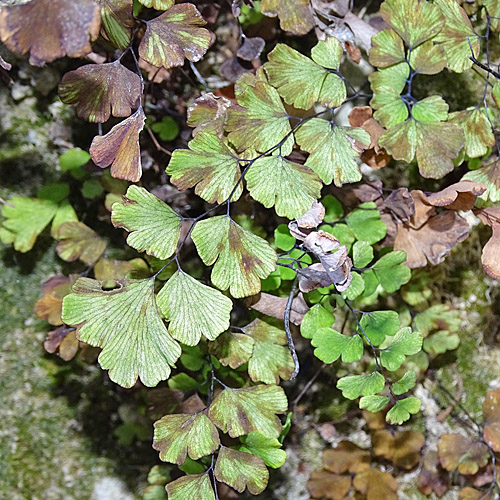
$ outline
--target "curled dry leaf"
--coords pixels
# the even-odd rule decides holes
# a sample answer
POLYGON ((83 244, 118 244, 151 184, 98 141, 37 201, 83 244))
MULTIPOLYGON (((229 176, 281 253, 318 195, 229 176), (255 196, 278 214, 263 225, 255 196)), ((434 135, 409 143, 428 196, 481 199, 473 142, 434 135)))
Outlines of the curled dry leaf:
POLYGON ((500 254, 499 250, 500 246, 500 208, 491 207, 476 211, 476 214, 484 224, 491 226, 492 230, 492 236, 483 248, 481 260, 484 269, 488 275, 497 280, 500 280, 500 254))
POLYGON ((265 46, 265 40, 259 37, 250 38, 245 36, 243 43, 240 47, 237 52, 237 56, 242 59, 247 61, 251 61, 258 58, 265 46))
POLYGON ((298 219, 290 222, 288 226, 292 236, 299 240, 304 241, 314 228, 316 228, 323 221, 325 214, 325 207, 319 201, 315 200, 310 210, 298 219))
POLYGON ((198 61, 206 52, 212 40, 212 34, 203 27, 206 23, 200 13, 193 4, 186 3, 184 4, 174 5, 161 15, 147 22, 147 28, 139 47, 139 54, 142 59, 156 67, 168 68, 182 66, 185 58, 194 62, 198 61))
POLYGON ((62 101, 67 104, 75 104, 77 113, 80 118, 92 122, 102 123, 107 121, 111 114, 116 117, 127 117, 138 104, 141 92, 141 81, 139 76, 126 68, 118 60, 111 63, 85 65, 64 75, 59 86, 59 94, 62 101))
POLYGON ((435 193, 426 194, 426 203, 436 207, 444 207, 453 210, 467 211, 472 209, 478 196, 482 195, 488 187, 484 184, 467 180, 463 180, 435 193))
POLYGON ((65 56, 76 57, 82 57, 91 52, 92 48, 89 41, 97 38, 100 27, 100 10, 98 4, 90 0, 33 0, 23 5, 5 6, 0 11, 0 40, 13 52, 20 55, 30 52, 30 64, 37 66, 42 66, 46 63, 65 56))
POLYGON ((469 226, 467 222, 454 211, 457 210, 470 210, 474 204, 477 197, 486 190, 486 186, 480 183, 469 181, 461 181, 438 192, 427 194, 418 190, 414 190, 409 193, 414 201, 414 213, 402 214, 405 216, 410 215, 409 220, 397 221, 397 232, 394 243, 394 249, 406 251, 407 257, 406 263, 410 268, 423 267, 428 263, 435 265, 441 263, 449 253, 451 249, 468 236, 469 226), (449 209, 438 213, 434 207, 441 207, 449 209))
POLYGON ((12 65, 4 60, 0 55, 0 68, 2 68, 8 71, 12 68, 12 65))
POLYGON ((483 406, 484 425, 483 436, 487 444, 496 452, 500 452, 500 389, 492 390, 487 393, 483 406))
POLYGON ((366 131, 370 136, 371 141, 368 148, 361 144, 357 144, 358 148, 362 151, 361 156, 362 161, 371 167, 377 169, 385 167, 389 162, 391 158, 389 154, 382 148, 378 146, 379 139, 386 130, 372 117, 373 111, 370 106, 359 106, 352 109, 348 117, 351 127, 360 127, 366 131))
POLYGON ((222 96, 217 96, 210 92, 203 95, 195 100, 192 106, 187 109, 187 124, 191 127, 196 127, 193 131, 193 136, 197 135, 201 130, 209 129, 214 132, 219 137, 223 136, 227 110, 232 104, 230 100, 222 96))
POLYGON ((321 263, 317 263, 311 265, 304 269, 299 273, 299 288, 303 293, 307 293, 321 287, 326 287, 332 285, 332 280, 321 263))
POLYGON ((111 165, 111 175, 116 178, 127 180, 134 182, 139 181, 142 175, 142 171, 140 155, 139 135, 143 128, 146 117, 141 106, 137 111, 128 118, 116 125, 105 136, 96 136, 93 140, 90 149, 90 154, 95 164, 103 169, 111 165))
POLYGON ((381 207, 382 211, 384 209, 389 211, 397 221, 408 222, 415 214, 415 203, 413 198, 407 188, 399 188, 391 192, 391 194, 385 198, 381 207))
MULTIPOLYGON (((262 292, 257 302, 250 306, 251 308, 256 310, 263 314, 282 320, 283 320, 288 298, 286 297, 280 297, 265 293, 262 292)), ((305 301, 302 294, 298 294, 298 296, 293 299, 290 312, 290 321, 296 325, 300 325, 304 316, 310 308, 305 301)))
MULTIPOLYGON (((332 235, 323 231, 318 231, 309 234, 304 241, 304 246, 310 251, 319 259, 324 271, 331 280, 330 284, 334 284, 336 289, 340 292, 345 291, 350 285, 352 278, 351 268, 353 263, 348 255, 348 248, 344 245, 340 245, 339 241, 332 235)), ((303 280, 302 285, 304 289, 312 287, 312 283, 303 280)), ((320 278, 320 282, 326 281, 326 277, 317 275, 313 279, 314 283, 320 278)), ((315 268, 314 273, 321 272, 321 269, 315 268)))

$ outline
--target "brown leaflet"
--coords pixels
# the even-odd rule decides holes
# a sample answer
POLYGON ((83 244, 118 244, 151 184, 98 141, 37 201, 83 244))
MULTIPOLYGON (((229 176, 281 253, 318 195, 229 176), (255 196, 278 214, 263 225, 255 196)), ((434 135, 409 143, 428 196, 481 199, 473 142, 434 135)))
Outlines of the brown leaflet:
POLYGON ((428 260, 431 265, 436 265, 442 262, 454 246, 467 238, 469 231, 469 225, 464 219, 452 211, 444 211, 432 217, 418 229, 414 229, 410 226, 405 224, 399 224, 394 244, 394 250, 402 250, 406 252, 407 256, 406 265, 411 268, 422 267, 426 266, 428 260))
POLYGON ((212 41, 212 34, 207 30, 202 28, 206 23, 200 13, 193 4, 186 3, 173 6, 161 15, 147 22, 147 28, 139 47, 139 54, 142 59, 156 67, 170 68, 183 65, 185 58, 194 62, 198 61, 206 52, 212 41))
POLYGON ((139 102, 141 91, 141 81, 139 76, 126 68, 118 60, 112 63, 89 65, 85 65, 64 75, 59 86, 59 94, 62 101, 67 104, 75 104, 77 113, 80 118, 92 122, 102 123, 107 121, 111 114, 116 117, 128 117, 139 102))
POLYGON ((2 7, 0 11, 0 37, 3 43, 13 52, 20 55, 30 52, 30 64, 37 66, 42 66, 46 63, 65 56, 76 57, 82 57, 91 52, 92 48, 89 41, 97 38, 100 26, 100 10, 97 4, 91 0, 33 0, 27 4, 2 7))
POLYGON ((451 210, 456 210, 467 211, 472 209, 478 196, 482 195, 487 189, 486 185, 472 181, 463 180, 454 184, 453 184, 438 192, 427 194, 425 201, 428 204, 437 207, 444 207, 451 210))
POLYGON ((460 474, 473 474, 477 473, 479 469, 487 464, 490 458, 490 454, 487 446, 481 442, 459 434, 443 434, 438 444, 438 449, 439 459, 442 467, 451 472, 457 469, 460 474))
POLYGON ((280 21, 280 26, 283 30, 288 31, 297 35, 303 35, 307 33, 314 27, 315 23, 309 0, 262 0, 260 7, 261 11, 264 15, 273 17, 278 16, 280 21))
MULTIPOLYGON (((262 292, 257 302, 249 307, 256 310, 263 314, 282 320, 283 320, 286 307, 288 301, 288 297, 280 297, 262 292)), ((290 321, 296 325, 300 325, 304 316, 307 312, 310 309, 304 299, 302 294, 300 294, 293 299, 290 312, 290 321)))
POLYGON ((381 209, 389 211, 398 222, 409 222, 411 217, 415 216, 415 203, 413 198, 407 188, 399 188, 391 192, 391 194, 384 199, 381 209))
POLYGON ((327 287, 334 283, 321 263, 317 263, 311 265, 306 268, 301 270, 299 274, 299 288, 302 293, 307 293, 321 287, 327 287))
POLYGON ((390 474, 374 468, 369 468, 356 475, 353 482, 354 488, 358 491, 366 495, 366 500, 397 500, 398 496, 397 494, 398 484, 395 478, 390 474))
POLYGON ((373 111, 370 106, 359 106, 352 109, 348 117, 350 125, 353 127, 361 127, 370 135, 371 141, 367 149, 362 148, 361 158, 364 163, 375 169, 383 168, 388 164, 391 158, 389 154, 382 148, 378 146, 378 142, 385 129, 372 117, 373 111))
POLYGON ((500 280, 500 208, 492 207, 481 209, 482 210, 477 210, 476 214, 482 222, 492 228, 492 235, 491 237, 483 248, 481 260, 485 271, 488 275, 497 280, 500 280))
POLYGON ((496 452, 500 452, 500 389, 492 390, 487 393, 483 406, 484 425, 483 436, 487 444, 496 452))
POLYGON ((90 149, 90 154, 95 164, 103 169, 111 165, 111 173, 112 177, 131 181, 135 182, 139 181, 142 175, 142 169, 140 155, 139 135, 143 128, 146 117, 141 106, 140 106, 136 112, 128 118, 116 125, 104 136, 96 136, 93 140, 90 149))
POLYGON ((342 476, 334 474, 326 470, 320 470, 318 471, 313 471, 307 483, 307 487, 312 497, 317 499, 324 498, 331 500, 343 500, 351 488, 352 480, 350 476, 342 476))
POLYGON ((410 430, 392 433, 388 430, 381 430, 374 433, 372 437, 372 445, 375 454, 383 457, 389 460, 397 467, 408 470, 412 469, 420 462, 420 452, 425 442, 425 438, 423 434, 419 432, 410 430))
POLYGON ((47 339, 44 343, 44 348, 47 352, 52 354, 58 352, 59 355, 63 360, 68 361, 72 359, 76 354, 79 346, 79 342, 76 338, 74 328, 60 327, 53 331, 47 333, 47 339))
POLYGON ((62 301, 64 297, 71 292, 71 287, 74 279, 61 275, 57 275, 44 282, 42 289, 43 296, 35 303, 35 312, 40 319, 47 320, 50 324, 56 326, 64 324, 61 319, 62 301))
POLYGON ((143 59, 139 57, 139 67, 147 73, 147 77, 150 82, 158 83, 162 83, 164 81, 169 79, 171 75, 171 71, 166 69, 162 67, 159 68, 150 64, 143 59))
POLYGON ((341 441, 336 448, 325 450, 323 454, 323 468, 336 474, 341 474, 345 472, 356 474, 368 469, 369 469, 371 460, 370 452, 359 447, 355 444, 349 441, 341 441))
POLYGON ((309 210, 302 216, 299 219, 291 221, 288 226, 292 236, 299 240, 304 241, 311 232, 313 228, 316 228, 323 221, 325 214, 325 208, 317 199, 313 204, 310 210, 309 210))
POLYGON ((371 40, 380 30, 364 21, 350 11, 346 13, 344 20, 346 24, 347 24, 355 36, 357 41, 362 48, 369 54, 371 47, 371 40))
POLYGON ((441 468, 436 451, 429 451, 424 457, 422 466, 417 481, 418 490, 427 496, 434 492, 439 497, 443 496, 449 489, 449 475, 441 468))
POLYGON ((132 0, 98 0, 101 7, 102 27, 101 33, 103 37, 109 40, 116 46, 122 49, 126 49, 130 42, 132 31, 136 23, 133 13, 133 4, 132 0))

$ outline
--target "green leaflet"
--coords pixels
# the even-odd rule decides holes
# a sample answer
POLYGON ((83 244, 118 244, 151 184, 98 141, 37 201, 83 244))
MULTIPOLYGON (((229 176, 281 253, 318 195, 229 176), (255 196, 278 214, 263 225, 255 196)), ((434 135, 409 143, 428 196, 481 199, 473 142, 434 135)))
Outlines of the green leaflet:
POLYGON ((297 219, 310 209, 315 199, 320 197, 322 183, 315 173, 308 167, 285 159, 280 154, 261 158, 252 163, 245 176, 246 184, 251 196, 267 208, 274 206, 277 214, 290 219, 297 219))
POLYGON ((169 500, 192 500, 196 498, 198 500, 215 500, 215 497, 209 476, 206 472, 201 474, 184 476, 166 485, 166 492, 167 490, 169 500))
POLYGON ((281 148, 283 154, 288 155, 292 150, 294 141, 287 113, 277 91, 267 83, 258 80, 254 87, 249 86, 237 97, 239 105, 247 109, 230 108, 227 112, 226 129, 229 133, 228 138, 239 152, 253 147, 257 152, 264 152, 273 148, 282 141, 284 141, 281 148))
POLYGON ((409 62, 412 69, 421 74, 432 75, 441 72, 446 65, 446 56, 442 46, 434 43, 433 41, 425 41, 409 53, 409 62))
POLYGON ((360 409, 365 409, 369 411, 374 413, 378 412, 382 410, 386 407, 390 400, 388 396, 372 395, 360 397, 359 406, 360 409))
POLYGON ((112 215, 111 219, 114 226, 118 228, 123 228, 130 232, 127 241, 128 245, 140 252, 144 251, 149 255, 162 259, 167 259, 175 252, 180 234, 181 222, 181 217, 177 214, 166 204, 143 188, 133 185, 128 188, 128 190, 122 201, 114 203, 112 207, 112 215))
POLYGON ((81 222, 64 222, 58 229, 55 236, 59 241, 56 250, 60 258, 66 261, 71 262, 79 259, 83 262, 90 265, 97 262, 106 248, 106 242, 98 236, 96 232, 81 222))
POLYGON ((261 381, 268 384, 279 383, 280 377, 285 380, 289 379, 294 369, 294 364, 288 348, 285 332, 257 318, 251 323, 242 329, 254 342, 252 354, 249 360, 248 368, 248 372, 251 378, 255 382, 261 381))
POLYGON ((315 304, 305 315, 300 326, 301 335, 305 338, 312 339, 316 331, 324 327, 331 328, 335 320, 333 314, 320 304, 315 304))
MULTIPOLYGON (((238 157, 217 135, 206 131, 200 131, 188 145, 189 149, 179 149, 175 150, 166 171, 171 177, 171 181, 178 189, 184 190, 195 186, 195 193, 209 203, 221 203, 227 199, 240 178, 241 172, 238 157)), ((242 193, 242 184, 238 183, 231 200, 236 201, 242 193)))
POLYGON ((346 97, 346 91, 345 84, 339 76, 324 68, 338 69, 342 52, 342 47, 336 38, 330 37, 325 41, 321 41, 311 50, 312 60, 285 44, 278 44, 268 56, 268 61, 264 66, 269 79, 269 83, 276 88, 287 104, 291 104, 300 109, 308 110, 317 102, 328 108, 341 105, 346 97))
POLYGON ((285 462, 287 455, 285 451, 281 449, 282 444, 276 438, 268 438, 259 432, 255 431, 249 433, 248 436, 243 436, 240 438, 243 443, 239 450, 252 454, 264 460, 266 465, 275 469, 281 467, 285 462))
POLYGON ((89 344, 103 349, 99 357, 99 362, 102 368, 109 371, 109 375, 112 380, 123 387, 132 387, 139 376, 144 385, 151 387, 168 378, 172 367, 181 354, 181 349, 178 343, 172 339, 161 319, 157 309, 153 287, 154 283, 152 279, 138 280, 117 280, 120 288, 107 291, 102 289, 102 282, 87 278, 79 278, 73 286, 72 293, 66 296, 63 301, 62 318, 65 323, 77 327, 78 338, 89 344))
POLYGON ((141 4, 148 8, 152 8, 156 10, 166 10, 170 8, 175 2, 175 0, 138 0, 141 4))
POLYGON ((477 198, 484 202, 489 200, 494 203, 500 201, 500 187, 499 176, 500 172, 498 158, 493 157, 491 161, 487 162, 484 166, 478 169, 467 172, 462 178, 462 180, 469 180, 485 184, 487 187, 487 191, 477 198))
POLYGON ((361 240, 355 242, 353 246, 353 263, 355 267, 359 268, 363 268, 367 266, 373 259, 374 255, 372 246, 366 241, 361 240))
POLYGON ((285 224, 280 224, 274 231, 274 238, 276 246, 279 249, 286 251, 292 250, 295 245, 296 241, 294 237, 290 233, 288 226, 285 224))
POLYGON ((405 61, 406 53, 402 39, 393 29, 386 29, 381 31, 371 39, 372 47, 369 55, 369 59, 371 64, 377 67, 384 68, 398 64, 405 61))
POLYGON ((363 314, 360 323, 366 335, 374 346, 379 346, 385 339, 387 335, 392 336, 396 334, 400 328, 400 322, 398 312, 387 310, 385 311, 375 311, 363 314))
POLYGON ((402 378, 393 384, 392 390, 395 395, 399 395, 403 394, 407 392, 415 386, 416 380, 416 373, 413 371, 409 371, 404 374, 402 378))
POLYGON ((206 53, 211 41, 211 33, 203 27, 206 23, 200 13, 193 4, 186 3, 184 4, 174 5, 161 15, 147 22, 147 28, 139 46, 139 54, 142 59, 156 67, 170 68, 184 65, 184 58, 196 62, 206 53))
POLYGON ((280 20, 280 26, 283 30, 291 32, 298 35, 303 35, 309 32, 315 25, 309 0, 261 0, 260 8, 262 13, 268 16, 278 16, 280 20))
POLYGON ((435 41, 441 44, 446 54, 448 62, 448 67, 453 71, 458 72, 462 72, 471 67, 474 63, 470 60, 471 52, 471 46, 473 54, 477 57, 479 55, 480 47, 479 37, 475 34, 470 21, 467 15, 461 6, 454 0, 435 0, 434 4, 438 6, 445 18, 445 23, 443 28, 435 39, 435 41))
POLYGON ((192 239, 203 262, 207 265, 213 265, 211 277, 214 285, 222 290, 229 290, 233 297, 238 298, 256 294, 260 291, 260 279, 265 279, 271 272, 275 270, 277 257, 275 252, 266 241, 240 226, 227 216, 217 216, 197 223, 192 232, 192 239))
POLYGON ((131 31, 135 24, 135 20, 133 16, 133 4, 127 0, 100 0, 101 12, 101 17, 103 28, 108 39, 117 47, 124 50, 129 45, 131 37, 131 31))
POLYGON ((380 356, 380 363, 386 368, 391 371, 395 371, 404 363, 406 356, 415 354, 421 350, 423 340, 421 334, 417 332, 413 332, 409 326, 404 328, 400 329, 389 346, 381 351, 380 356))
POLYGON ((385 0, 380 9, 380 13, 384 19, 401 37, 409 47, 413 48, 417 46, 421 43, 436 36, 440 31, 444 24, 444 19, 439 8, 431 4, 425 0, 421 2, 416 2, 413 0, 385 0))
POLYGON ((385 291, 389 293, 392 293, 398 290, 401 286, 409 281, 411 277, 411 270, 404 263, 406 259, 406 253, 403 251, 393 251, 380 258, 373 266, 373 270, 380 284, 385 291))
POLYGON ((305 123, 297 130, 296 135, 297 142, 303 150, 310 153, 305 165, 310 167, 321 179, 325 184, 329 184, 333 181, 336 186, 361 180, 361 174, 355 159, 358 155, 353 148, 353 139, 368 146, 371 141, 369 134, 360 128, 341 127, 322 119, 314 118, 305 123))
POLYGON ((217 480, 230 486, 240 493, 244 492, 247 487, 251 494, 256 495, 262 493, 267 485, 269 477, 269 473, 262 459, 251 454, 221 446, 214 469, 215 476, 217 480))
POLYGON ((373 372, 371 375, 353 375, 344 377, 338 380, 337 387, 341 390, 344 397, 351 400, 358 398, 360 396, 366 396, 375 394, 383 390, 385 383, 383 375, 377 372, 373 372))
POLYGON ((153 448, 161 453, 159 455, 162 461, 173 463, 181 465, 185 462, 187 454, 193 460, 197 460, 204 456, 212 454, 219 448, 220 444, 219 435, 215 426, 205 414, 202 412, 193 415, 189 414, 175 414, 167 415, 155 422, 154 429, 153 448))
POLYGON ((198 345, 202 335, 209 340, 215 340, 219 334, 229 328, 231 310, 233 305, 231 300, 220 292, 208 286, 204 285, 181 270, 178 270, 167 282, 158 294, 157 299, 158 307, 169 323, 169 330, 172 337, 189 346, 198 345))
POLYGON ((438 96, 431 96, 415 104, 412 109, 412 117, 404 122, 394 125, 382 135, 379 141, 379 145, 387 150, 395 159, 410 162, 416 157, 420 173, 424 178, 441 178, 454 169, 453 159, 457 157, 464 144, 464 134, 462 128, 454 123, 444 122, 448 115, 447 110, 449 106, 438 96))
POLYGON ((423 347, 424 351, 432 355, 436 355, 441 354, 449 350, 454 350, 459 346, 460 342, 460 337, 455 333, 446 330, 442 330, 435 333, 424 339, 423 343, 423 347))
POLYGON ((352 211, 346 218, 346 222, 348 226, 357 239, 364 241, 371 245, 383 239, 386 235, 387 230, 386 225, 380 218, 380 212, 376 209, 374 203, 370 204, 364 204, 352 211))
POLYGON ((229 366, 233 369, 235 369, 247 362, 250 358, 252 354, 254 345, 254 339, 246 334, 226 332, 217 338, 214 342, 209 344, 209 352, 217 357, 217 358, 223 366, 229 366))
POLYGON ((363 342, 360 336, 357 334, 351 337, 342 334, 330 328, 321 328, 314 333, 311 343, 315 348, 314 355, 323 362, 329 364, 334 362, 342 355, 342 362, 350 362, 359 361, 363 354, 363 342))
POLYGON ((495 139, 491 125, 484 111, 477 109, 472 109, 455 112, 449 115, 449 121, 458 124, 463 128, 465 135, 465 141, 464 150, 466 155, 470 158, 477 158, 486 155, 489 147, 495 146, 495 139))
POLYGON ((1 213, 5 219, 0 229, 0 240, 6 244, 13 243, 15 250, 24 253, 32 249, 37 238, 52 220, 52 234, 54 235, 63 222, 78 220, 74 211, 65 198, 69 192, 67 184, 53 184, 41 189, 38 198, 31 198, 15 196, 3 205, 1 213))
POLYGON ((281 422, 275 413, 284 413, 287 409, 287 398, 282 388, 275 385, 260 385, 241 389, 225 388, 212 402, 209 409, 209 416, 213 423, 223 431, 233 437, 238 437, 257 430, 269 438, 278 438, 282 428, 281 422))
POLYGON ((342 297, 346 298, 349 300, 354 300, 358 297, 364 292, 365 284, 364 280, 361 274, 357 272, 353 271, 352 273, 352 278, 351 282, 346 290, 342 293, 342 297))
POLYGON ((393 408, 386 414, 386 419, 389 423, 401 425, 405 421, 409 419, 411 414, 415 414, 419 412, 421 406, 421 402, 418 398, 414 397, 411 397, 397 401, 393 408))

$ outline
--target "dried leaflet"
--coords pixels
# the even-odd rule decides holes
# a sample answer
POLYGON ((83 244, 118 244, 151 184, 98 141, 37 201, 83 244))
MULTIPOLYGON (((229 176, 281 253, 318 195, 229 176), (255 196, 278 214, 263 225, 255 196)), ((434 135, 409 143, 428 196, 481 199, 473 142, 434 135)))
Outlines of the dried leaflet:
MULTIPOLYGON (((251 308, 256 310, 263 314, 279 319, 283 320, 286 307, 288 301, 288 297, 280 297, 261 292, 258 301, 250 306, 251 308)), ((307 312, 310 309, 304 299, 302 294, 300 294, 293 299, 290 312, 290 321, 296 325, 300 325, 304 316, 307 312)))
POLYGON ((500 254, 499 250, 500 246, 500 208, 490 207, 476 211, 476 214, 484 224, 491 226, 492 230, 492 235, 491 237, 483 248, 481 260, 484 269, 488 275, 497 280, 500 280, 500 254))
POLYGON ((130 117, 113 127, 110 132, 103 136, 96 136, 92 142, 90 152, 92 159, 97 166, 104 168, 111 165, 111 175, 116 178, 127 180, 134 182, 139 181, 142 175, 142 169, 140 155, 139 135, 143 128, 146 117, 141 106, 137 111, 130 117))
POLYGON ((21 55, 30 52, 30 64, 37 66, 42 66, 46 63, 65 56, 76 57, 82 57, 93 51, 89 41, 97 38, 100 26, 100 10, 98 5, 91 0, 76 0, 69 2, 65 0, 33 0, 27 4, 3 7, 0 11, 0 40, 13 52, 21 55))

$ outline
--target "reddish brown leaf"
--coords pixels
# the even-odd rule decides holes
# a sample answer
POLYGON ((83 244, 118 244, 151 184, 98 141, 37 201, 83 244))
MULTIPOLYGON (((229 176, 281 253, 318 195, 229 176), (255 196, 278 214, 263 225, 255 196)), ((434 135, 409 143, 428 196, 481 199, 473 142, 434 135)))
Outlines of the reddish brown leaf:
POLYGON ((475 474, 479 469, 487 464, 490 456, 487 446, 482 442, 457 434, 443 434, 438 444, 438 449, 439 459, 442 467, 450 472, 456 469, 462 474, 475 474))
POLYGON ((350 476, 342 476, 333 474, 330 472, 325 470, 313 471, 307 483, 307 487, 310 493, 313 498, 324 498, 332 500, 343 500, 351 487, 351 483, 352 481, 350 476))
POLYGON ((147 28, 139 47, 139 54, 142 59, 156 67, 170 68, 183 65, 185 58, 194 62, 198 61, 206 52, 212 40, 212 34, 207 30, 202 28, 206 23, 200 13, 193 4, 186 3, 173 6, 161 15, 147 22, 147 28))
POLYGON ((439 497, 443 496, 449 489, 449 476, 440 466, 437 454, 435 451, 430 451, 424 456, 423 465, 418 476, 417 485, 419 491, 426 495, 431 495, 431 493, 435 493, 439 497))
POLYGON ((241 46, 237 52, 237 56, 242 59, 247 61, 251 61, 258 58, 265 46, 265 42, 262 38, 258 37, 252 38, 245 37, 241 46))
POLYGON ((400 221, 405 222, 409 222, 411 217, 415 216, 415 203, 412 196, 407 188, 400 188, 393 191, 390 195, 385 198, 381 207, 382 210, 388 210, 398 222, 400 221))
POLYGON ((472 181, 463 180, 435 193, 426 194, 426 203, 433 206, 440 207, 445 207, 452 210, 458 210, 467 211, 472 209, 475 203, 477 197, 484 193, 487 189, 486 185, 472 181))
MULTIPOLYGON (((71 292, 71 287, 74 280, 69 277, 59 275, 51 278, 44 283, 42 287, 43 296, 35 303, 35 311, 39 318, 47 321, 54 326, 63 325, 61 318, 62 300, 67 294, 71 292)), ((47 351, 51 353, 55 351, 47 351)))
POLYGON ((496 280, 500 280, 500 208, 492 207, 491 207, 476 211, 476 214, 483 223, 492 227, 492 236, 483 248, 481 260, 486 273, 496 280))
POLYGON ((44 343, 44 347, 47 352, 52 353, 58 352, 60 357, 64 360, 67 361, 71 360, 76 354, 78 352, 79 342, 76 337, 74 328, 60 327, 55 330, 48 333, 47 335, 47 339, 44 343))
POLYGON ((30 64, 37 66, 42 66, 46 63, 65 56, 76 57, 84 56, 92 51, 89 39, 94 40, 99 33, 100 23, 100 10, 97 4, 91 0, 32 0, 28 4, 3 7, 0 11, 0 37, 3 43, 13 52, 21 55, 30 52, 30 64))
POLYGON ((500 389, 492 390, 487 393, 483 405, 484 427, 483 436, 487 444, 496 452, 500 452, 500 389))
MULTIPOLYGON (((250 307, 264 314, 278 319, 283 320, 288 298, 286 297, 280 297, 261 292, 260 295, 259 300, 250 307)), ((296 325, 300 325, 304 316, 308 312, 309 308, 301 293, 295 298, 293 299, 290 314, 290 321, 296 325)))
POLYGON ((128 118, 116 125, 105 136, 96 136, 92 142, 90 152, 92 159, 97 166, 104 168, 111 165, 111 175, 116 178, 127 180, 134 182, 139 181, 142 175, 142 171, 140 155, 139 135, 143 128, 146 117, 141 106, 137 111, 128 118))
POLYGON ((111 114, 116 117, 127 117, 138 104, 141 92, 141 81, 139 76, 126 68, 118 61, 105 64, 85 65, 64 75, 59 86, 59 93, 61 100, 67 104, 75 104, 77 113, 80 118, 92 122, 102 123, 107 121, 111 114))
POLYGON ((366 495, 366 500, 397 500, 397 489, 398 485, 396 479, 388 473, 373 468, 369 468, 357 474, 356 475, 353 482, 354 487, 360 492, 366 495))
POLYGON ((349 441, 341 441, 336 448, 325 450, 323 454, 323 465, 325 469, 336 474, 341 474, 347 471, 352 474, 357 473, 369 469, 371 460, 369 451, 363 449, 349 441))

